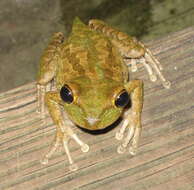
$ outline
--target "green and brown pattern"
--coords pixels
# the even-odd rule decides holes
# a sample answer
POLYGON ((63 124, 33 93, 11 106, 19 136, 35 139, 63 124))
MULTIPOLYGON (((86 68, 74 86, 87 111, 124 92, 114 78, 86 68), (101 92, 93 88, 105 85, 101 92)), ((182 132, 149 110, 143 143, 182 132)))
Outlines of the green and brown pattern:
POLYGON ((116 140, 122 140, 116 151, 120 154, 124 153, 129 145, 129 151, 132 155, 136 154, 142 129, 141 120, 141 116, 143 105, 143 80, 129 80, 129 70, 126 62, 129 61, 134 68, 135 64, 139 61, 145 66, 152 81, 156 81, 156 76, 152 69, 153 68, 163 82, 164 87, 170 88, 170 83, 163 76, 160 70, 159 63, 148 49, 144 45, 133 38, 108 26, 103 21, 91 20, 88 27, 77 18, 73 22, 72 32, 65 42, 61 33, 56 33, 44 53, 40 63, 40 69, 37 84, 38 110, 43 118, 45 114, 45 105, 46 105, 53 120, 56 125, 56 137, 50 150, 45 156, 41 163, 46 164, 58 147, 62 144, 66 152, 70 165, 69 167, 71 171, 78 169, 71 156, 68 143, 69 139, 73 139, 80 145, 83 152, 87 152, 90 147, 78 138, 71 128, 74 124, 91 131, 98 130, 103 130, 121 118, 120 128, 116 135, 116 140), (52 90, 50 85, 53 80, 55 83, 55 90, 52 90), (131 99, 131 109, 127 106, 131 99), (128 135, 123 135, 126 130, 128 135), (61 114, 64 109, 65 115, 61 114))

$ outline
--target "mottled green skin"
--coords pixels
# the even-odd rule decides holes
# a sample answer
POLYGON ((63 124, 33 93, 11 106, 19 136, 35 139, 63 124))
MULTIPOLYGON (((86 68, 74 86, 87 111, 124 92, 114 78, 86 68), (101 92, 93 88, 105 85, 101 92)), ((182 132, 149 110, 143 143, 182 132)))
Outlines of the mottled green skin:
MULTIPOLYGON (((118 153, 123 153, 131 140, 130 154, 135 155, 141 131, 141 115, 143 104, 143 82, 140 80, 128 80, 127 57, 129 62, 133 59, 138 59, 149 53, 149 61, 152 57, 151 52, 144 48, 143 44, 123 33, 106 25, 103 21, 95 20, 90 20, 88 26, 84 25, 77 17, 73 24, 72 32, 65 42, 63 34, 59 32, 54 34, 40 61, 40 68, 37 83, 38 110, 41 114, 45 114, 45 103, 56 126, 56 137, 52 147, 45 157, 42 163, 48 163, 48 159, 56 150, 58 146, 62 143, 68 156, 69 162, 73 166, 73 162, 68 149, 68 144, 69 138, 74 139, 80 145, 83 152, 87 152, 89 149, 88 145, 81 141, 71 128, 72 122, 84 128, 91 130, 103 129, 117 120, 121 115, 123 120, 121 125, 121 129, 117 132, 116 137, 119 141, 123 138, 126 127, 130 128, 127 136, 117 150, 118 153), (116 107, 115 102, 124 89, 129 94, 131 94, 132 110, 127 110, 123 107, 116 107), (73 98, 72 102, 67 103, 61 88, 65 85, 72 92, 73 98), (56 90, 46 92, 48 85, 53 79, 56 83, 56 90), (61 107, 63 108, 66 114, 62 114, 61 107), (123 114, 124 108, 126 112, 123 114)), ((126 103, 125 99, 120 98, 126 103)), ((69 169, 75 170, 75 167, 69 169)))
POLYGON ((114 102, 119 93, 125 88, 124 85, 128 79, 128 71, 118 50, 113 45, 109 39, 101 33, 94 31, 84 24, 78 19, 74 20, 72 32, 68 39, 62 44, 57 64, 55 77, 58 90, 60 91, 61 87, 66 84, 71 88, 74 96, 74 102, 70 104, 63 103, 64 108, 71 120, 80 126, 91 130, 100 129, 112 124, 122 114, 122 109, 115 106, 114 102), (96 118, 99 120, 93 125, 89 124, 86 119, 87 117, 96 118))

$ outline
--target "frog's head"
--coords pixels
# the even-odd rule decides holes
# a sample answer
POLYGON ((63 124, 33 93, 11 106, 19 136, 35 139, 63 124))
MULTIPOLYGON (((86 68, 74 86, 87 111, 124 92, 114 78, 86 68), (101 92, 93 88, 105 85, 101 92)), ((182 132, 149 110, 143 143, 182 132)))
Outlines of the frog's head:
POLYGON ((110 80, 99 81, 93 82, 85 80, 81 81, 78 81, 74 81, 70 83, 65 84, 61 89, 60 94, 63 101, 65 110, 71 120, 78 125, 84 128, 91 130, 95 130, 102 129, 110 125, 116 121, 121 115, 125 106, 129 103, 129 95, 125 89, 124 85, 118 82, 110 80))

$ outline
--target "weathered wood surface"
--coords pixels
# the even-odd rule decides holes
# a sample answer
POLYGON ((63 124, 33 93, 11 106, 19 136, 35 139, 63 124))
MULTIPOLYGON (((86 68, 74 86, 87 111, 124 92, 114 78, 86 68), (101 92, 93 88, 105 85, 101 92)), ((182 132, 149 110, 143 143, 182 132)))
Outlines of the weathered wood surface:
POLYGON ((144 79, 145 83, 145 100, 143 112, 143 131, 139 151, 136 156, 132 156, 128 153, 121 155, 116 154, 116 149, 119 143, 114 137, 115 132, 119 127, 106 134, 95 136, 87 134, 75 128, 81 138, 90 145, 90 151, 87 153, 82 153, 77 144, 72 143, 71 149, 72 153, 80 168, 78 171, 72 173, 68 169, 68 165, 67 158, 64 152, 59 152, 50 160, 49 164, 45 166, 41 165, 39 161, 48 150, 49 146, 54 138, 55 128, 48 114, 44 123, 36 112, 37 103, 35 83, 31 83, 1 94, 0 95, 0 189, 54 189, 58 190, 65 189, 81 189, 88 190, 99 189, 104 190, 108 189, 147 190, 161 190, 165 189, 172 190, 189 190, 194 189, 194 28, 189 28, 153 42, 149 42, 148 45, 161 62, 164 67, 164 73, 168 79, 172 82, 172 87, 170 90, 164 89, 159 81, 153 83, 148 80, 148 76, 146 72, 142 67, 138 73, 133 74, 133 77, 144 79))

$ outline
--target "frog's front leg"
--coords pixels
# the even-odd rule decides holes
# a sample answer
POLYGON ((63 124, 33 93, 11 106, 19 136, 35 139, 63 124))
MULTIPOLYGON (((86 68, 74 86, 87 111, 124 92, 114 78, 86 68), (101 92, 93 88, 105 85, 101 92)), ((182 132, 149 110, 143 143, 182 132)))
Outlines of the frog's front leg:
POLYGON ((38 109, 38 113, 41 113, 42 116, 44 116, 45 110, 45 99, 44 101, 46 91, 50 91, 51 89, 52 81, 54 84, 54 79, 57 65, 57 61, 60 50, 60 45, 63 43, 64 39, 64 35, 60 32, 53 34, 52 39, 41 58, 40 63, 40 67, 37 80, 37 89, 38 109))
POLYGON ((170 88, 170 82, 166 80, 161 71, 162 67, 160 63, 153 55, 151 51, 147 48, 146 48, 144 44, 136 40, 135 38, 131 37, 124 33, 112 28, 102 21, 93 19, 95 20, 90 20, 89 25, 91 28, 97 31, 101 32, 107 36, 119 51, 121 54, 126 64, 131 66, 131 70, 134 72, 137 71, 137 67, 136 63, 140 63, 144 65, 144 66, 148 72, 151 81, 153 81, 153 82, 157 80, 157 78, 154 72, 154 70, 162 81, 164 87, 166 88, 170 88))
POLYGON ((74 162, 72 158, 69 150, 68 143, 70 139, 74 139, 81 147, 81 149, 83 152, 87 152, 89 150, 89 146, 81 141, 71 128, 73 125, 74 124, 70 121, 69 121, 67 116, 62 116, 60 105, 61 103, 62 105, 60 96, 58 92, 47 92, 45 96, 45 102, 48 108, 50 114, 53 120, 56 125, 56 136, 53 144, 51 147, 50 151, 46 154, 44 158, 41 162, 43 164, 47 164, 49 159, 60 145, 62 144, 63 145, 69 161, 70 165, 70 170, 72 171, 77 170, 77 166, 74 162), (62 118, 65 117, 64 119, 62 118))
POLYGON ((116 134, 116 138, 119 140, 123 139, 125 130, 128 128, 127 136, 124 139, 121 145, 117 148, 118 153, 124 153, 126 149, 128 144, 132 141, 130 146, 129 151, 132 155, 135 155, 137 150, 139 140, 141 133, 141 115, 143 104, 143 82, 140 80, 132 80, 126 84, 126 89, 131 96, 132 106, 131 110, 127 111, 124 115, 124 119, 122 125, 120 129, 116 134))

